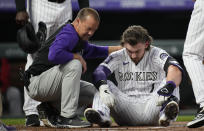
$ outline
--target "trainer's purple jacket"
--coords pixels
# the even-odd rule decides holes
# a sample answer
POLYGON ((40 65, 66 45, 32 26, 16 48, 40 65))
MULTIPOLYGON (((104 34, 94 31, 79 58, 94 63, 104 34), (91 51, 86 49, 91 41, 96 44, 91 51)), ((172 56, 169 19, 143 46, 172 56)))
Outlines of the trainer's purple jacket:
MULTIPOLYGON (((78 42, 79 41, 79 37, 75 29, 71 24, 67 24, 66 26, 62 28, 62 29, 56 37, 55 41, 52 44, 49 49, 48 59, 53 63, 58 64, 64 64, 73 59, 73 55, 72 51, 78 42)), ((82 57, 85 59, 100 58, 104 58, 108 56, 108 46, 99 46, 88 43, 88 41, 84 41, 84 47, 85 47, 81 53, 82 57)))

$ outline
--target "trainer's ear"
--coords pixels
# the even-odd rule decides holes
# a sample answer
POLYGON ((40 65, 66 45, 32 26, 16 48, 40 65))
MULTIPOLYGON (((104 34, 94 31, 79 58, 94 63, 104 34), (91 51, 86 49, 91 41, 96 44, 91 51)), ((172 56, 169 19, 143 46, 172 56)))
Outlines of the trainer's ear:
POLYGON ((82 22, 83 21, 79 18, 76 18, 77 23, 79 26, 82 22))

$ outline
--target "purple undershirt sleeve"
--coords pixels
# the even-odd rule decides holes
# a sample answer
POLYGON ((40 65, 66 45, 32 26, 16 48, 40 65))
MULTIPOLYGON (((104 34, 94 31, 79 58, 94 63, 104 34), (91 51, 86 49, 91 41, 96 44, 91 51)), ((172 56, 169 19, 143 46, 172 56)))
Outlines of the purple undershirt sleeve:
POLYGON ((93 73, 93 82, 95 85, 98 81, 105 80, 106 81, 108 76, 111 74, 110 68, 109 70, 107 67, 106 67, 102 65, 99 65, 95 71, 93 73))

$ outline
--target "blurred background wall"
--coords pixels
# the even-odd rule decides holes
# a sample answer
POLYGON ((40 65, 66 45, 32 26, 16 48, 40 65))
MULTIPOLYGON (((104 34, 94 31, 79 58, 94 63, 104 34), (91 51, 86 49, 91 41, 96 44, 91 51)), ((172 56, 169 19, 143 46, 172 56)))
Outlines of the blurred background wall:
MULTIPOLYGON (((101 18, 101 23, 99 28, 94 35, 90 41, 90 42, 101 45, 115 45, 119 44, 120 37, 123 31, 129 26, 135 24, 144 26, 149 32, 151 36, 155 39, 153 44, 162 48, 166 50, 182 64, 183 67, 182 54, 184 41, 192 9, 193 9, 193 4, 192 0, 90 0, 90 7, 94 8, 99 11, 101 18)), ((16 42, 16 33, 19 28, 15 22, 15 17, 16 13, 14 0, 1 0, 0 3, 0 59, 6 58, 10 67, 7 78, 9 83, 8 86, 13 86, 19 89, 21 93, 21 101, 23 101, 23 87, 22 83, 19 78, 18 74, 18 70, 21 66, 23 69, 26 61, 26 54, 20 50, 16 42)), ((192 89, 190 80, 186 74, 186 78, 182 82, 180 90, 181 96, 181 109, 188 109, 195 108, 195 100, 192 89)), ((83 79, 90 81, 92 80, 91 73, 99 63, 104 60, 88 60, 88 66, 89 68, 87 74, 82 76, 83 79)), ((79 8, 78 7, 77 0, 72 0, 74 15, 73 17, 74 19, 79 8)), ((9 111, 6 105, 4 112, 9 112, 9 111)))

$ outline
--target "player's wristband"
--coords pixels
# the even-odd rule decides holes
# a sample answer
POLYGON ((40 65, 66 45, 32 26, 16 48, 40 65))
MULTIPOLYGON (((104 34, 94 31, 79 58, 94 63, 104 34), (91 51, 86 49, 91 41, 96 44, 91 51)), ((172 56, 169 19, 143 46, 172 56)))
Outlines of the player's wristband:
POLYGON ((99 87, 102 85, 107 84, 107 81, 105 80, 99 80, 95 85, 95 86, 99 91, 99 87))
POLYGON ((176 88, 176 84, 172 81, 168 81, 167 80, 166 85, 172 86, 170 87, 173 87, 174 90, 176 88))
POLYGON ((157 93, 160 95, 165 96, 170 96, 173 92, 176 87, 176 84, 172 81, 167 81, 165 85, 164 84, 164 88, 163 86, 160 90, 159 89, 157 93))

